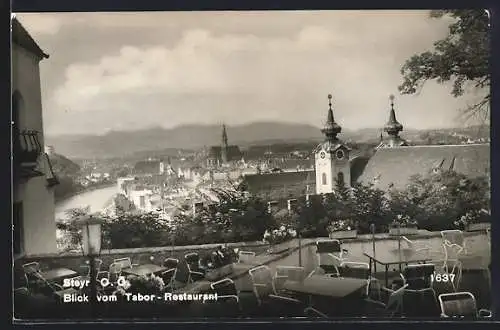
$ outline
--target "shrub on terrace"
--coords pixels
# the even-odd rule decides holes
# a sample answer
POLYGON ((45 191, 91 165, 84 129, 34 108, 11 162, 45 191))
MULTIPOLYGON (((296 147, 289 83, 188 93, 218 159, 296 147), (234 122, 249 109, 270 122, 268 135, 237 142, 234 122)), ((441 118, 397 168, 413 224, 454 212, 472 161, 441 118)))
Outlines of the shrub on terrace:
MULTIPOLYGON (((390 203, 390 207, 393 212, 403 213, 413 218, 418 224, 420 228, 433 231, 450 229, 455 227, 455 222, 468 213, 483 210, 490 210, 490 205, 489 186, 486 177, 469 178, 462 174, 451 171, 445 171, 445 172, 423 176, 416 176, 412 177, 407 187, 404 191, 397 191, 392 194, 390 203)), ((484 216, 473 221, 489 221, 489 216, 484 216)))

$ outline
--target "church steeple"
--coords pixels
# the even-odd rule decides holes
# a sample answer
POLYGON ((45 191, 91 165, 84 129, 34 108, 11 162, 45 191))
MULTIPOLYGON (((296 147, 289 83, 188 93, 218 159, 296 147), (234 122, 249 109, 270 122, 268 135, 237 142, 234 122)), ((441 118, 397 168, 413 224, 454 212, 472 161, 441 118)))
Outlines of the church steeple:
POLYGON ((222 126, 222 146, 226 146, 227 148, 228 143, 228 139, 226 129, 226 127, 224 123, 222 126))
POLYGON ((383 129, 389 136, 384 142, 381 138, 380 144, 375 149, 382 148, 389 148, 402 146, 406 146, 409 144, 405 140, 400 137, 399 134, 403 129, 403 125, 397 121, 395 112, 394 107, 394 95, 390 95, 389 100, 390 98, 390 105, 391 107, 388 121, 385 125, 383 129))
POLYGON ((399 133, 403 130, 403 126, 396 119, 396 117, 394 107, 394 95, 390 95, 390 103, 391 107, 389 119, 384 128, 384 131, 388 133, 391 137, 396 138, 398 137, 399 133))
POLYGON ((326 140, 329 141, 335 141, 337 140, 337 136, 341 131, 341 127, 335 122, 333 114, 331 99, 332 99, 332 95, 330 94, 328 95, 329 103, 329 108, 327 117, 327 121, 324 127, 321 131, 326 136, 326 140))
POLYGON ((222 126, 222 136, 221 153, 221 157, 222 163, 227 163, 227 155, 228 143, 228 139, 226 129, 226 127, 224 123, 222 126))

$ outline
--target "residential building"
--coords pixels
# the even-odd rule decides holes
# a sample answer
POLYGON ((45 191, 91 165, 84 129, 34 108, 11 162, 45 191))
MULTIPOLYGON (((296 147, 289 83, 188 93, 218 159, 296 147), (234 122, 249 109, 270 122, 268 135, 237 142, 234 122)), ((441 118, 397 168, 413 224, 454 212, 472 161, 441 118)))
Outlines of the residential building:
POLYGON ((15 17, 11 21, 12 44, 12 122, 13 170, 13 227, 14 257, 47 253, 53 253, 57 252, 54 192, 54 187, 58 182, 52 171, 52 166, 44 146, 43 120, 39 63, 48 57, 15 17))

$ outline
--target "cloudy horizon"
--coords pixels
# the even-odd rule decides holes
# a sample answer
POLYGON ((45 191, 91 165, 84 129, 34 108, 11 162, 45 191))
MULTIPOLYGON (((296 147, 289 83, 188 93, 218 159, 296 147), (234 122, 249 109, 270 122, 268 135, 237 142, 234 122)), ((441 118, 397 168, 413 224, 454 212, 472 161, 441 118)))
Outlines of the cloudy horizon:
POLYGON ((40 63, 45 134, 49 135, 72 134, 103 134, 109 131, 144 129, 152 127, 171 128, 184 125, 225 123, 232 126, 255 122, 277 121, 321 126, 325 121, 328 104, 327 94, 332 93, 335 118, 346 131, 383 126, 388 117, 390 93, 396 95, 395 104, 398 120, 406 127, 419 129, 456 127, 463 125, 458 119, 459 111, 480 96, 472 93, 459 98, 450 95, 451 86, 428 82, 420 94, 414 95, 399 95, 397 87, 402 81, 400 69, 405 60, 415 54, 431 49, 434 42, 447 36, 450 19, 429 19, 427 10, 409 11, 296 11, 244 12, 158 12, 136 13, 58 13, 16 14, 17 18, 50 57, 40 63))

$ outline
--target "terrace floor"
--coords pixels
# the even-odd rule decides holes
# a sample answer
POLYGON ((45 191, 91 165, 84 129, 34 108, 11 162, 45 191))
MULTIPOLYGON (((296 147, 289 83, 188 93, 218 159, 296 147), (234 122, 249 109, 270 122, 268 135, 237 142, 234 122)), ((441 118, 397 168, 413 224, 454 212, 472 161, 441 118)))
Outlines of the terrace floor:
MULTIPOLYGON (((296 310, 287 307, 276 310, 267 305, 259 307, 255 296, 252 291, 252 284, 245 268, 238 274, 227 275, 233 279, 239 292, 240 302, 240 309, 232 309, 227 304, 211 303, 203 304, 198 302, 186 303, 125 303, 118 303, 99 304, 97 313, 104 318, 165 318, 188 317, 192 318, 201 317, 231 317, 304 316, 302 307, 296 310)), ((488 267, 491 260, 491 254, 488 242, 489 238, 483 233, 465 233, 467 252, 460 259, 463 265, 463 271, 462 280, 458 291, 469 291, 476 297, 478 308, 490 308, 491 297, 488 267)), ((314 242, 318 239, 301 239, 302 249, 298 249, 298 239, 283 244, 278 250, 285 250, 278 254, 260 253, 257 264, 266 264, 274 272, 277 266, 298 266, 300 262, 307 272, 315 270, 319 265, 314 242)), ((86 318, 92 316, 89 304, 63 304, 51 305, 45 297, 36 296, 26 300, 19 309, 21 313, 16 313, 21 318, 86 318)), ((343 241, 342 248, 347 250, 348 261, 361 262, 368 262, 368 258, 363 253, 372 251, 374 244, 376 252, 379 257, 398 249, 398 241, 378 234, 373 241, 369 236, 343 241)), ((437 261, 444 259, 442 240, 438 233, 422 233, 411 240, 417 245, 424 245, 429 247, 429 259, 437 261)), ((177 293, 190 292, 203 292, 207 287, 207 280, 178 288, 177 293)), ((438 295, 453 290, 449 285, 442 283, 435 283, 434 289, 438 295)), ((389 279, 397 278, 399 273, 398 265, 389 269, 389 279)), ((374 275, 381 279, 385 278, 381 266, 379 271, 374 275)), ((360 310, 358 317, 365 316, 360 310)), ((249 265, 247 269, 253 267, 249 265)))

